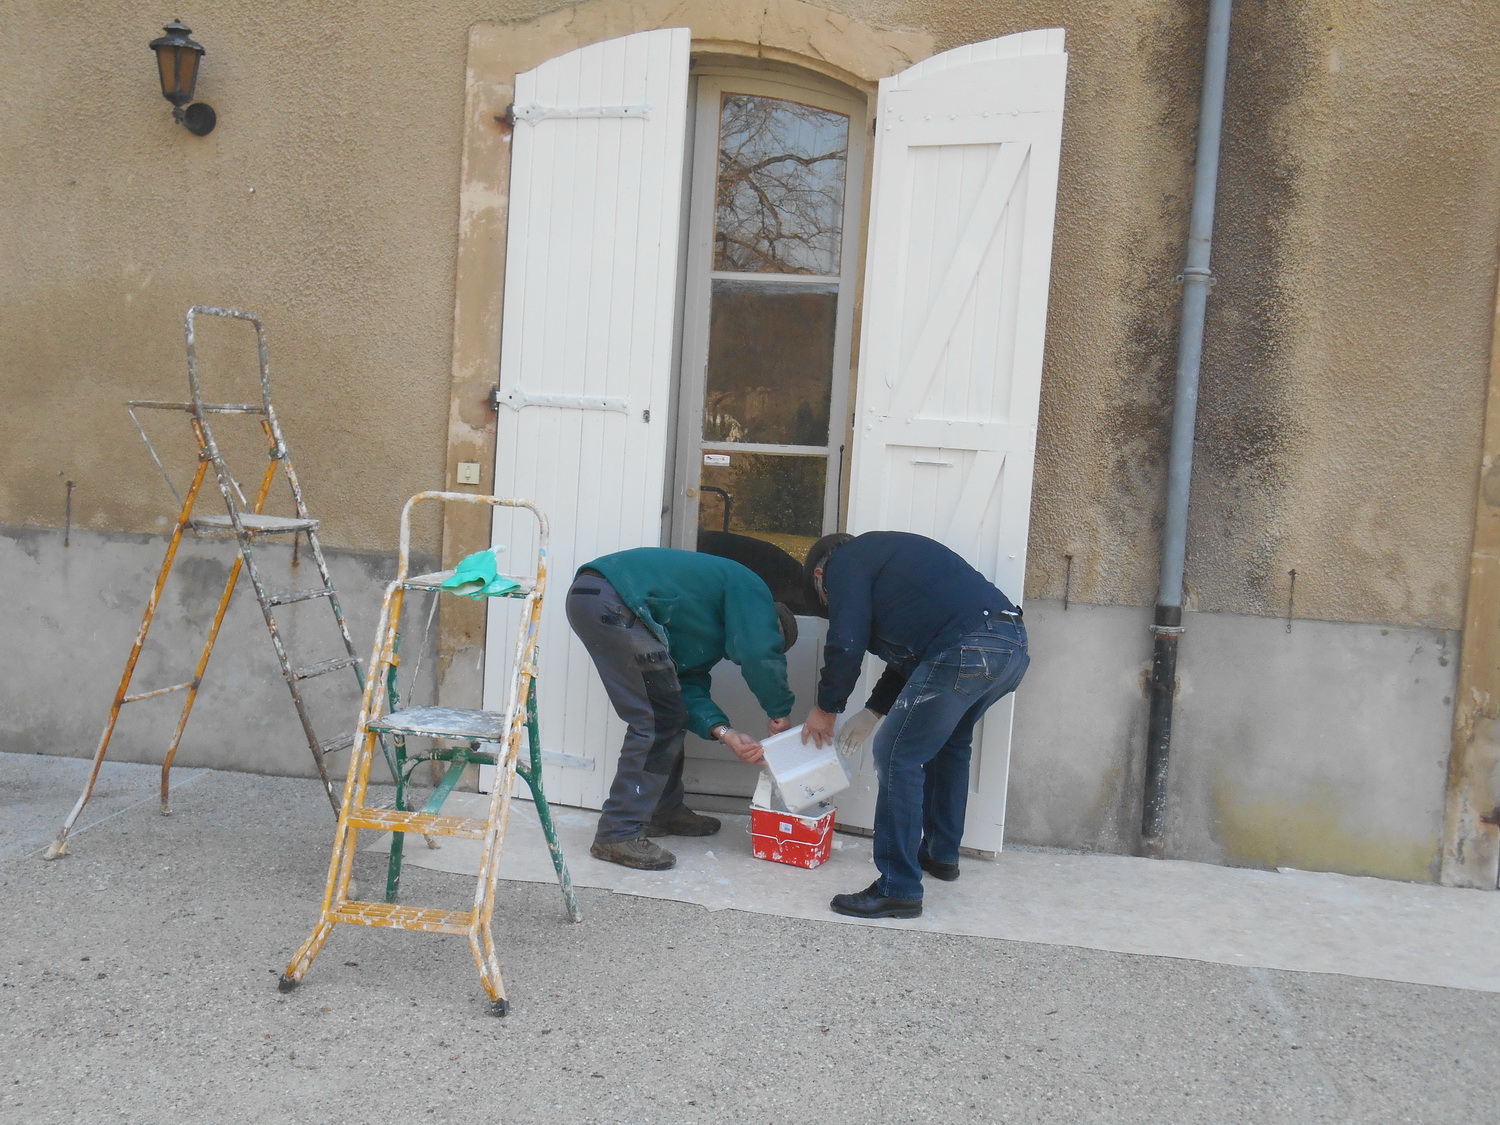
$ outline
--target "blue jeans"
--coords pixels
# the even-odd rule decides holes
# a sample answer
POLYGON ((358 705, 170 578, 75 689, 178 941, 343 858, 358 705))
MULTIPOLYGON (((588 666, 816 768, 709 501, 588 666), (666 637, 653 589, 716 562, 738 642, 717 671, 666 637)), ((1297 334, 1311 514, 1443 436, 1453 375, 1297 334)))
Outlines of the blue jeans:
POLYGON ((880 873, 879 892, 894 898, 920 900, 923 894, 919 852, 939 862, 957 863, 964 826, 969 784, 973 728, 986 709, 1018 686, 1029 664, 1025 627, 1020 622, 997 618, 961 638, 956 644, 919 664, 876 733, 873 751, 879 785, 874 821, 874 859, 880 873))

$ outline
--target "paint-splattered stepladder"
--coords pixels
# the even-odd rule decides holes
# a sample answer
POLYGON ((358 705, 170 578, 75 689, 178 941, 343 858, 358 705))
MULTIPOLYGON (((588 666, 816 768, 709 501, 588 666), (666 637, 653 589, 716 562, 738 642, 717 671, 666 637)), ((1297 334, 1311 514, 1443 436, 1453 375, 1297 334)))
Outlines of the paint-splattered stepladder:
POLYGON ((542 754, 536 719, 537 636, 546 581, 548 527, 545 515, 529 501, 449 492, 423 492, 409 499, 402 512, 397 576, 386 591, 368 672, 320 916, 310 936, 296 952, 279 984, 283 992, 299 984, 338 923, 467 936, 493 1014, 503 1016, 509 1011, 491 929, 499 864, 516 774, 528 783, 572 922, 582 920, 542 786, 542 754), (399 661, 401 610, 407 590, 437 591, 453 571, 409 575, 410 519, 414 505, 427 500, 474 503, 529 511, 537 522, 537 554, 532 574, 513 577, 519 585, 502 596, 522 600, 505 712, 426 706, 401 708, 393 686, 399 661), (480 839, 482 849, 472 909, 460 911, 399 905, 393 901, 399 874, 402 837, 405 833, 480 839), (393 833, 386 903, 350 900, 351 873, 359 831, 369 829, 393 833), (447 763, 447 775, 421 811, 405 810, 406 742, 409 737, 462 744, 454 749, 429 751, 419 759, 447 763), (443 815, 440 807, 466 765, 476 763, 498 766, 485 818, 443 815), (367 800, 369 773, 381 738, 389 739, 398 762, 394 808, 372 807, 367 800), (530 765, 521 765, 519 752, 524 730, 530 747, 530 765), (478 750, 483 743, 497 744, 494 754, 478 750))
POLYGON ((185 693, 179 719, 164 758, 160 787, 160 812, 169 814, 169 774, 243 566, 248 574, 320 779, 336 814, 338 803, 325 758, 350 746, 349 735, 324 741, 318 734, 301 685, 311 679, 351 667, 356 685, 363 681, 345 618, 317 537, 319 521, 311 517, 271 400, 267 335, 261 320, 249 312, 208 306, 192 306, 186 313, 184 329, 191 400, 186 402, 133 400, 128 403, 131 417, 174 496, 176 490, 135 411, 144 410, 187 412, 197 447, 197 469, 185 496, 179 496, 180 510, 82 792, 44 856, 51 860, 68 853, 68 837, 93 791, 123 706, 178 692, 185 693), (183 536, 189 534, 214 537, 233 536, 238 550, 191 679, 171 686, 131 693, 132 681, 183 536), (197 353, 197 319, 202 316, 248 322, 255 331, 261 396, 260 403, 205 402, 197 353), (293 664, 276 617, 276 608, 310 600, 328 601, 343 649, 343 655, 303 666, 293 664), (266 464, 252 501, 240 487, 216 436, 212 419, 246 415, 258 421, 267 445, 266 464), (256 541, 289 535, 294 538, 293 565, 299 538, 305 536, 319 576, 319 584, 303 590, 272 591, 256 558, 256 541), (286 477, 294 513, 287 517, 264 512, 278 471, 286 477), (198 514, 195 510, 210 468, 225 504, 224 514, 198 514))

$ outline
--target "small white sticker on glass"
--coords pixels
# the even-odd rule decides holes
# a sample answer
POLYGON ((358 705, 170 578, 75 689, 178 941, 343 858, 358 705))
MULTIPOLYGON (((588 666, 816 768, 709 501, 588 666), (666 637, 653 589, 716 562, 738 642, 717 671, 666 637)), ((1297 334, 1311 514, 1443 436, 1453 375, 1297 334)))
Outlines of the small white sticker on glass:
POLYGON ((705 453, 703 457, 703 464, 713 466, 727 466, 731 464, 731 458, 729 454, 715 453, 705 453))

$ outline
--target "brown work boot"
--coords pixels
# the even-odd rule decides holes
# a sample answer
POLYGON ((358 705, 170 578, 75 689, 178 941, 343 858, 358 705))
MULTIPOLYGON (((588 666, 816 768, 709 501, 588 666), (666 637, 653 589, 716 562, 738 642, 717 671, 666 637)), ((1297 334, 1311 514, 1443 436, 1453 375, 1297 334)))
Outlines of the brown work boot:
POLYGON ((722 825, 718 819, 693 812, 683 804, 670 812, 655 815, 647 825, 645 832, 648 837, 673 836, 709 836, 718 833, 722 825))
POLYGON ((591 855, 599 859, 631 868, 645 870, 665 870, 674 867, 676 859, 672 853, 643 837, 619 841, 603 841, 596 839, 590 849, 591 855))

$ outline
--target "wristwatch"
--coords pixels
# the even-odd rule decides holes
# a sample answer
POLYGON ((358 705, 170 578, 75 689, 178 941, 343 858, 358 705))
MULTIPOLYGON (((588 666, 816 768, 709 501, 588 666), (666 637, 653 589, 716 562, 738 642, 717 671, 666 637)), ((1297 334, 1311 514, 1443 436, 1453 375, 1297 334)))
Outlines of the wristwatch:
POLYGON ((717 741, 722 741, 722 734, 730 729, 729 724, 720 722, 710 729, 710 737, 717 741))

